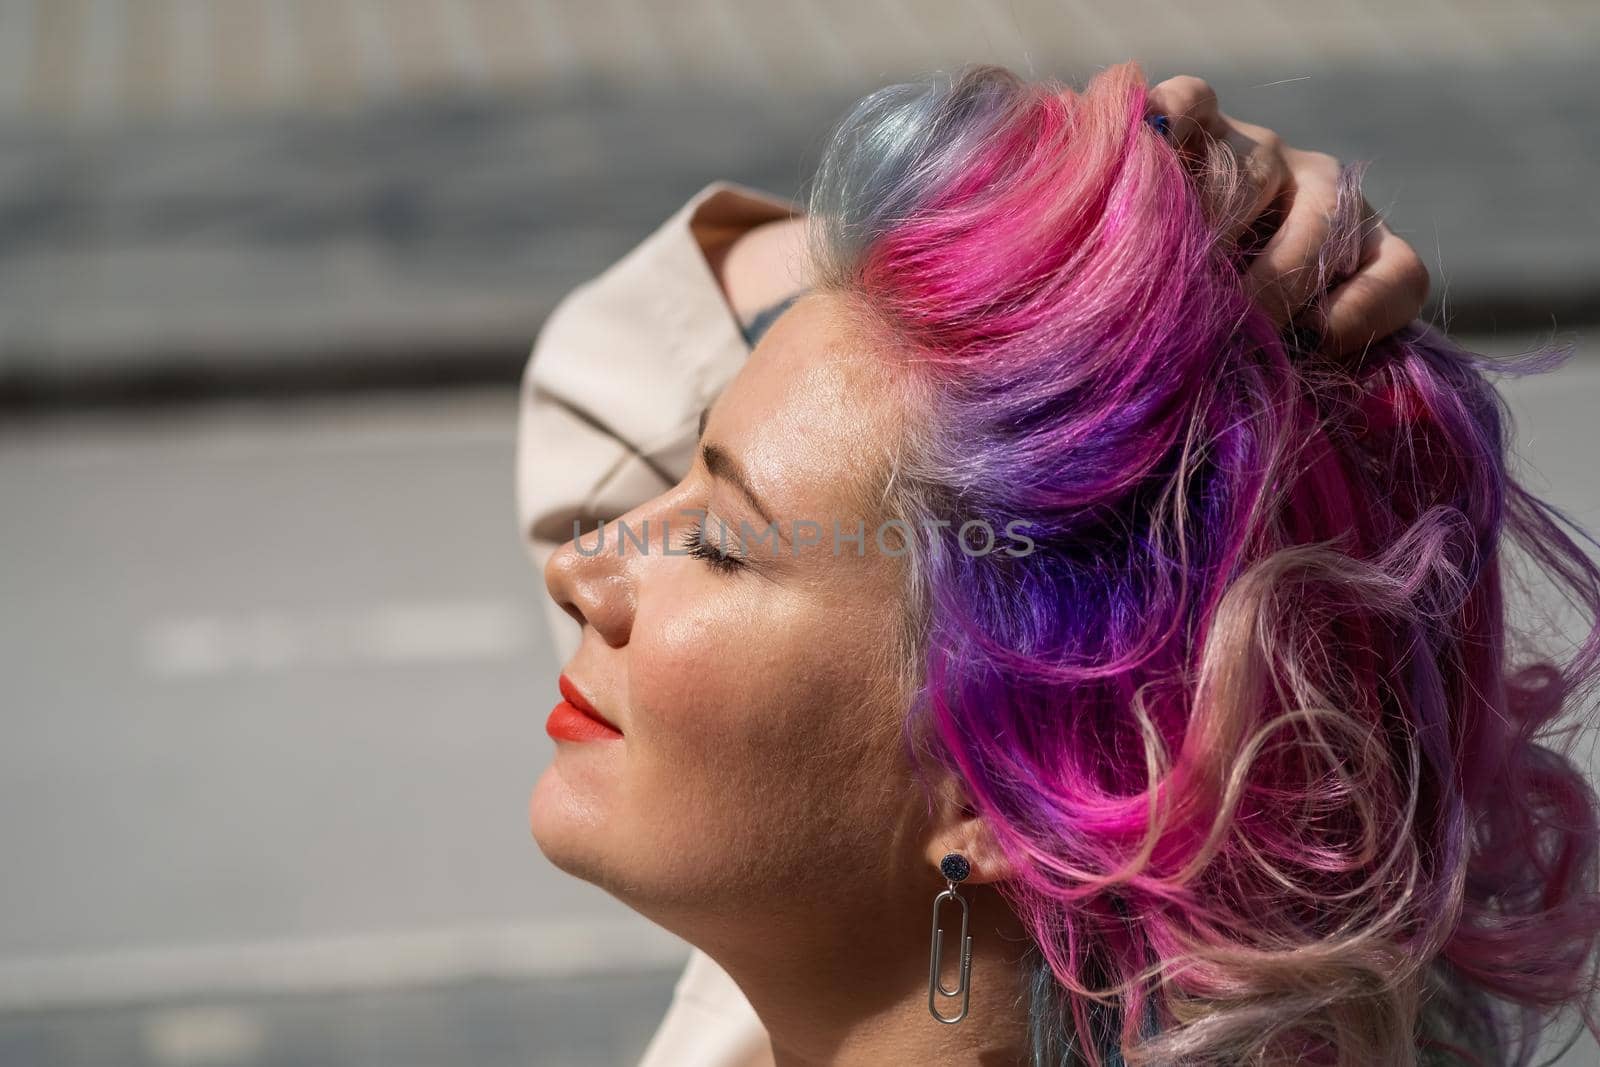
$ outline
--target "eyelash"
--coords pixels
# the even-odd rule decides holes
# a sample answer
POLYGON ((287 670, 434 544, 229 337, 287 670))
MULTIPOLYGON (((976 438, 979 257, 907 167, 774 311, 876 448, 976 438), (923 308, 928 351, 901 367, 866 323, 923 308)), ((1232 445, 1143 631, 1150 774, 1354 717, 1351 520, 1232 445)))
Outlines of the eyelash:
POLYGON ((741 557, 721 551, 716 545, 703 539, 703 524, 696 520, 685 532, 681 541, 681 547, 687 550, 690 555, 705 562, 714 570, 724 573, 730 573, 741 569, 746 565, 741 557))

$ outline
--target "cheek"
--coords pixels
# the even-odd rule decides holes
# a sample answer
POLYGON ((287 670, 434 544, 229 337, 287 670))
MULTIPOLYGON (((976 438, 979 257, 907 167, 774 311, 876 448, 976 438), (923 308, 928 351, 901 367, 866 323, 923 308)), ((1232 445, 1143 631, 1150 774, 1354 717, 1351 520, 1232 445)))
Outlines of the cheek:
POLYGON ((719 752, 742 757, 768 750, 790 732, 804 729, 808 718, 807 691, 791 677, 806 654, 802 609, 781 588, 757 578, 742 576, 727 579, 690 573, 670 587, 642 599, 632 630, 627 660, 629 702, 644 749, 659 753, 701 748, 716 763, 719 752))
POLYGON ((884 789, 882 746, 898 735, 880 728, 892 711, 863 697, 878 688, 863 673, 873 658, 862 654, 857 626, 840 624, 837 612, 820 610, 818 598, 748 575, 728 579, 689 575, 675 586, 674 597, 642 597, 628 649, 629 703, 635 726, 627 743, 634 808, 694 829, 700 836, 784 862, 822 841, 838 842, 841 833, 859 834, 863 826, 883 826, 882 807, 897 792, 884 789), (773 849, 775 839, 790 843, 794 849, 773 849), (866 765, 881 769, 864 775, 866 765))

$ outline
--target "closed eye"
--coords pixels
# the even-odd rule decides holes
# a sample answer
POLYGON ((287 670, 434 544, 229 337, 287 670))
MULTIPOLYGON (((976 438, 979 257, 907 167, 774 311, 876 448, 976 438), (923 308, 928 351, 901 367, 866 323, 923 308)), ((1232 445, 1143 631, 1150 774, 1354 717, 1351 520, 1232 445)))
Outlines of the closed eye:
MULTIPOLYGON (((695 521, 684 532, 680 546, 690 555, 707 563, 714 570, 724 573, 730 573, 747 567, 742 552, 730 553, 724 549, 725 537, 722 542, 707 540, 703 523, 695 521)), ((725 536, 726 528, 719 524, 719 528, 725 536)))

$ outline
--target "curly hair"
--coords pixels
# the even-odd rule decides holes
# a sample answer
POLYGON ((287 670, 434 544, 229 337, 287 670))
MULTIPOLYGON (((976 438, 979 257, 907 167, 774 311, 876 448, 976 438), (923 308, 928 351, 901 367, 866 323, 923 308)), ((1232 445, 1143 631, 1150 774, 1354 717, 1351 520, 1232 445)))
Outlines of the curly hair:
MULTIPOLYGON (((1600 573, 1577 542, 1591 537, 1509 474, 1510 414, 1489 375, 1546 371, 1570 353, 1556 346, 1497 361, 1465 351, 1421 319, 1344 362, 1326 357, 1298 330, 1280 330, 1247 296, 1240 273, 1250 251, 1228 235, 1251 194, 1237 158, 1215 141, 1192 167, 1145 120, 1146 84, 1137 62, 1105 67, 1081 90, 984 65, 882 89, 859 102, 835 129, 809 188, 811 273, 820 289, 851 295, 876 354, 901 363, 910 405, 902 451, 881 490, 910 529, 907 626, 897 647, 913 683, 903 737, 921 773, 929 760, 960 776, 1017 873, 998 886, 1035 940, 1034 1063, 1523 1064, 1558 1009, 1578 1009, 1592 1031, 1599 904, 1596 795, 1570 758, 1565 713, 1587 708, 1600 666, 1600 628, 1559 661, 1507 625, 1514 550, 1592 620, 1600 616, 1600 573), (952 516, 1026 522, 1036 548, 1028 554, 963 552, 952 516)), ((1321 281, 1351 270, 1361 237, 1360 163, 1345 168, 1321 281)))

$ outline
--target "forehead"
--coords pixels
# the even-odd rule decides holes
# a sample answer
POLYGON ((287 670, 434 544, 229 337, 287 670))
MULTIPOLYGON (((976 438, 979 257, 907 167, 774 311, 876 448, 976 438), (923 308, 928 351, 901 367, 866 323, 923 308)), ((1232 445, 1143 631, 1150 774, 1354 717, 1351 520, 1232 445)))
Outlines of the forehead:
POLYGON ((849 298, 833 293, 810 293, 796 302, 773 324, 715 404, 704 435, 737 455, 777 508, 789 513, 786 520, 876 516, 881 486, 902 436, 901 393, 890 363, 875 353, 868 333, 849 298))

